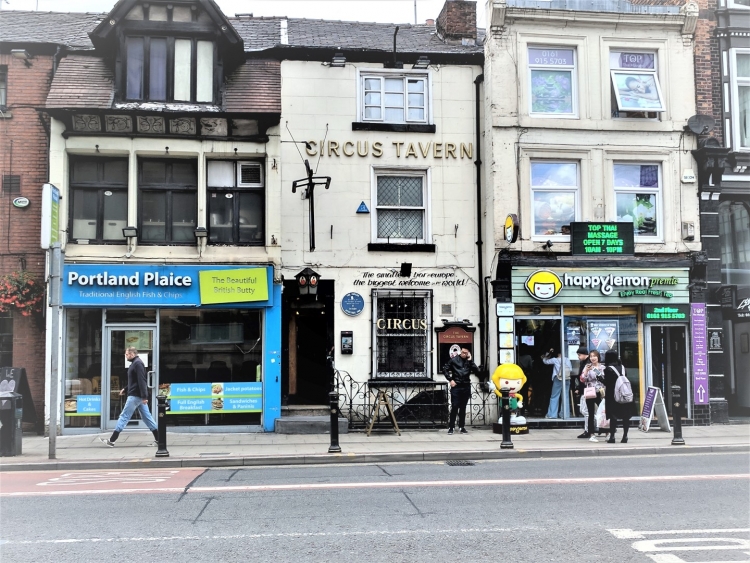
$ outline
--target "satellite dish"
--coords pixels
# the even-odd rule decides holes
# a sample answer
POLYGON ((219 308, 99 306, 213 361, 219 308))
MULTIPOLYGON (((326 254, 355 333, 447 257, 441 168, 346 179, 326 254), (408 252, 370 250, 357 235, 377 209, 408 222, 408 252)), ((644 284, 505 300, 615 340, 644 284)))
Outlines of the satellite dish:
POLYGON ((715 121, 712 116, 700 114, 698 114, 689 118, 687 124, 687 128, 696 135, 704 135, 709 133, 715 127, 715 121))

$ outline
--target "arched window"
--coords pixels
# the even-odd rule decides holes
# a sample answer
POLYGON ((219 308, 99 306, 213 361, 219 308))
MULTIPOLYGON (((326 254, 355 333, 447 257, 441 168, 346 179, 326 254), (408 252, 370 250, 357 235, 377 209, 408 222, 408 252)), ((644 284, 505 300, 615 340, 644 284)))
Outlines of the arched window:
POLYGON ((721 250, 722 284, 735 284, 750 285, 750 211, 747 203, 737 202, 722 202, 719 208, 719 230, 721 250))

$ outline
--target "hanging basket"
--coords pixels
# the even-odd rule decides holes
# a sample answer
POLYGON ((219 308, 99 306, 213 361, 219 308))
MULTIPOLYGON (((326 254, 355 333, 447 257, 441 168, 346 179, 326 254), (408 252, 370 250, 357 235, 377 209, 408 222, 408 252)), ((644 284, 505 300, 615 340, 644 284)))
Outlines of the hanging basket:
POLYGON ((13 273, 0 277, 0 312, 7 312, 19 311, 22 316, 30 316, 41 313, 44 303, 45 289, 43 284, 34 275, 27 271, 13 272, 13 273))

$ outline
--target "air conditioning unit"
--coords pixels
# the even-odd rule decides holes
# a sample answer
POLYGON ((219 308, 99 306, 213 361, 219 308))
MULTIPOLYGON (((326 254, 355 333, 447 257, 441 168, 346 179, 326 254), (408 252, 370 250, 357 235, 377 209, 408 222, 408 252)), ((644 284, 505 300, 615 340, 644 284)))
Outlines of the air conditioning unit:
POLYGON ((453 309, 453 304, 451 303, 441 303, 440 306, 440 317, 452 317, 454 316, 453 309))
POLYGON ((237 162, 237 187, 263 187, 263 165, 259 162, 237 162))

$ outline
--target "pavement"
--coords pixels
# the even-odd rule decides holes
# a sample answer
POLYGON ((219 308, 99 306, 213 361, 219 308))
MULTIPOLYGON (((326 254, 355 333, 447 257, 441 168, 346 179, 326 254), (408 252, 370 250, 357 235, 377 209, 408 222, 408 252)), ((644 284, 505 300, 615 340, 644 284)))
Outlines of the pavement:
POLYGON ((603 436, 598 443, 576 438, 582 429, 531 429, 527 435, 512 435, 513 449, 501 449, 502 435, 493 433, 490 428, 470 428, 468 434, 447 435, 446 430, 402 430, 400 437, 391 430, 374 431, 369 437, 363 430, 340 435, 341 453, 328 453, 330 435, 258 433, 189 433, 167 432, 168 457, 155 457, 156 448, 148 445, 154 440, 149 431, 123 431, 114 448, 105 447, 98 438, 108 437, 109 433, 57 436, 55 459, 49 459, 49 439, 31 434, 23 435, 22 456, 0 457, 0 471, 116 469, 132 469, 174 467, 205 467, 355 463, 378 463, 411 461, 480 460, 484 459, 645 455, 661 455, 671 453, 750 452, 750 424, 682 427, 685 445, 672 445, 673 434, 652 428, 647 434, 631 427, 628 444, 620 444, 621 430, 616 444, 607 444, 603 436))

